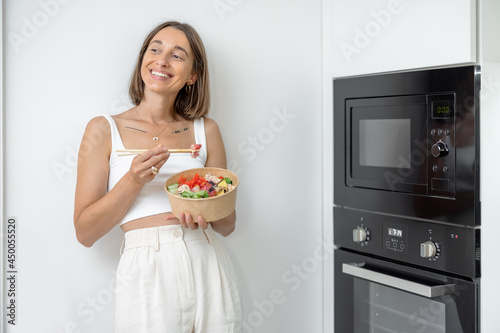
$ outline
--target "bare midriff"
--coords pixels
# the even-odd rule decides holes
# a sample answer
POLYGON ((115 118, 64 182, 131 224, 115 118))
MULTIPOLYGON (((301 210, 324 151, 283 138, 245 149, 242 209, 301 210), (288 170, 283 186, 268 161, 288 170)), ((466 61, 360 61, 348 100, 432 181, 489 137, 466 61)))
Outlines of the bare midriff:
POLYGON ((166 213, 163 213, 142 218, 131 221, 121 225, 121 229, 125 232, 137 229, 145 228, 162 226, 169 225, 176 225, 181 224, 177 218, 169 220, 165 220, 166 217, 173 214, 170 212, 166 213))

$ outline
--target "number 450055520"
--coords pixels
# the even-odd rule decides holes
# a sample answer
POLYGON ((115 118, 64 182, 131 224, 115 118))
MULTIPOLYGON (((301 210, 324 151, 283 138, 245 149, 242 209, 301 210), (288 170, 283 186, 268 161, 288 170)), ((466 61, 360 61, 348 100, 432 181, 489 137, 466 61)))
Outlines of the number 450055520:
POLYGON ((16 220, 14 219, 8 219, 7 230, 7 256, 8 268, 12 270, 13 269, 15 269, 16 255, 16 220))

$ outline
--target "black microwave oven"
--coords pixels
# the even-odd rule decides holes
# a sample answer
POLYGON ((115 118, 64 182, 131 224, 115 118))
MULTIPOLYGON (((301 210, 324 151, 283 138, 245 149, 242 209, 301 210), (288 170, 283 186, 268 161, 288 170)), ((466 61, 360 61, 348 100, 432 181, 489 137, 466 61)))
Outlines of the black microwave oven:
POLYGON ((334 205, 343 207, 470 226, 480 225, 479 212, 479 111, 480 67, 475 65, 378 74, 334 79, 334 205))

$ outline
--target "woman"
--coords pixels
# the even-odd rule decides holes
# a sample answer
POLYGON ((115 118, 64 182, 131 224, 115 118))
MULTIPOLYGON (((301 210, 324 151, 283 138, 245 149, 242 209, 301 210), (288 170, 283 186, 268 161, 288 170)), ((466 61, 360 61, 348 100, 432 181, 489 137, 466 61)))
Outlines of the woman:
POLYGON ((235 274, 224 248, 213 232, 228 236, 235 228, 235 212, 218 221, 207 223, 202 216, 180 215, 178 220, 172 213, 163 185, 168 177, 183 170, 202 166, 226 168, 226 158, 224 146, 218 126, 214 121, 205 117, 209 107, 209 91, 206 55, 201 38, 191 26, 171 21, 157 26, 146 38, 141 48, 129 91, 134 107, 116 116, 99 116, 90 121, 85 131, 79 153, 74 219, 77 240, 88 248, 117 225, 125 232, 123 250, 117 273, 125 281, 116 294, 116 332, 220 333, 241 331, 241 307, 235 274), (167 148, 188 148, 194 143, 201 143, 200 155, 194 160, 189 154, 168 154, 167 148), (116 149, 149 147, 148 151, 137 156, 117 156, 116 149))

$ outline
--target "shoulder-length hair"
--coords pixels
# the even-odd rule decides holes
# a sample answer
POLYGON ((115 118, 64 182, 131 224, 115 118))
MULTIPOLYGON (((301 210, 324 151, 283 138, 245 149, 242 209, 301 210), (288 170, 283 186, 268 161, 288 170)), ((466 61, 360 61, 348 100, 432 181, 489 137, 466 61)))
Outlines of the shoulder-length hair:
POLYGON ((141 68, 144 55, 151 41, 158 32, 164 28, 171 27, 184 32, 188 40, 194 56, 193 68, 193 72, 197 75, 197 79, 188 93, 183 87, 178 93, 174 105, 175 112, 187 119, 192 119, 201 117, 207 114, 210 106, 209 76, 208 71, 206 54, 203 42, 201 38, 194 28, 188 24, 175 21, 168 21, 159 25, 151 31, 144 41, 139 53, 135 68, 132 75, 129 90, 129 95, 134 105, 139 105, 144 95, 144 83, 141 76, 141 68))

